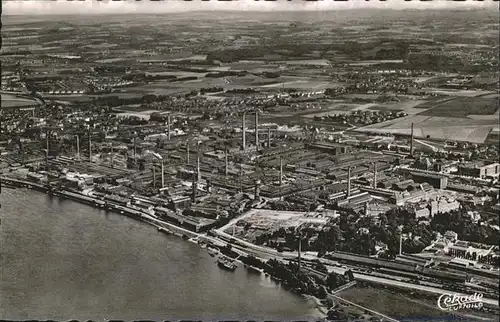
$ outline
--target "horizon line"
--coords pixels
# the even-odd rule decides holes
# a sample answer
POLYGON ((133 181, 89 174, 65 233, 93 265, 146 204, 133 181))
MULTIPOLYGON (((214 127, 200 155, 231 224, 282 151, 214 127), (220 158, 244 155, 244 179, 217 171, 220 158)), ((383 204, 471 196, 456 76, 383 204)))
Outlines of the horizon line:
POLYGON ((203 10, 189 10, 166 12, 129 12, 117 13, 105 12, 53 13, 46 14, 44 13, 8 13, 2 12, 2 16, 29 16, 36 17, 59 16, 87 16, 91 15, 98 16, 108 16, 131 15, 164 15, 181 14, 204 13, 215 13, 219 12, 238 13, 274 13, 295 13, 299 12, 308 13, 320 13, 340 11, 409 11, 450 11, 454 12, 459 11, 465 12, 472 11, 486 11, 491 8, 485 7, 473 7, 451 8, 380 8, 368 8, 342 8, 317 10, 305 9, 299 9, 287 10, 283 9, 269 10, 261 10, 257 9, 245 10, 209 9, 203 10))
POLYGON ((236 12, 240 13, 263 12, 326 12, 352 10, 382 10, 395 11, 410 10, 414 11, 429 10, 447 10, 474 11, 493 8, 496 2, 471 1, 458 2, 447 0, 423 2, 395 0, 389 1, 372 1, 354 0, 342 2, 334 1, 289 1, 285 2, 279 1, 255 1, 251 0, 227 1, 188 1, 176 0, 156 2, 144 2, 92 1, 2 1, 3 16, 24 16, 28 15, 39 16, 72 15, 158 14, 165 14, 203 12, 236 12))

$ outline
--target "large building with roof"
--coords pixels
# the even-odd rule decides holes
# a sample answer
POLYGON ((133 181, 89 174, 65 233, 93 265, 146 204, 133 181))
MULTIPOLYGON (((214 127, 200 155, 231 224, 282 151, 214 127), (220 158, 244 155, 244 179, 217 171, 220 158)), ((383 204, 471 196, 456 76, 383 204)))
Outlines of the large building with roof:
POLYGON ((496 162, 495 163, 479 162, 473 162, 469 163, 463 164, 458 167, 458 171, 460 175, 469 176, 479 178, 495 177, 499 175, 500 171, 500 164, 496 162))

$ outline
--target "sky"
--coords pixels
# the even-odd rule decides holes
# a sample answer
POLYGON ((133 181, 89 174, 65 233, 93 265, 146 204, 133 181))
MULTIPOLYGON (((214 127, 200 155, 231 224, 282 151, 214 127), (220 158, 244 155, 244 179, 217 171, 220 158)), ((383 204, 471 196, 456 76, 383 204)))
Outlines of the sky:
POLYGON ((342 2, 331 0, 326 0, 314 2, 308 2, 301 0, 294 0, 290 1, 280 0, 273 2, 248 0, 230 1, 207 1, 195 0, 191 1, 175 0, 166 0, 158 2, 153 2, 146 0, 138 2, 133 0, 123 1, 114 1, 104 0, 100 2, 94 0, 74 1, 60 0, 56 1, 48 0, 26 0, 22 1, 8 0, 2 0, 2 10, 4 15, 43 15, 76 14, 142 14, 153 13, 158 14, 167 13, 197 11, 299 11, 303 10, 312 11, 337 10, 362 8, 393 9, 454 9, 485 8, 498 11, 498 2, 491 0, 480 1, 470 0, 459 2, 444 0, 437 0, 426 2, 417 1, 391 0, 383 1, 373 0, 369 1, 361 0, 353 0, 342 2))

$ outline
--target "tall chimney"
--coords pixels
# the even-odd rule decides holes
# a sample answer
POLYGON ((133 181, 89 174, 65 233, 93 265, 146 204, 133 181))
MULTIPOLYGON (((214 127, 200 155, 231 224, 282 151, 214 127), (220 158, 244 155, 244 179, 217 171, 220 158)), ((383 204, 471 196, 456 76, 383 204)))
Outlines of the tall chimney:
POLYGON ((196 201, 197 191, 198 180, 197 182, 196 177, 196 176, 193 176, 192 185, 192 194, 191 198, 193 203, 196 201))
POLYGON ((153 188, 156 189, 156 167, 153 163, 153 188))
POLYGON ((92 149, 91 136, 91 132, 89 129, 89 162, 92 162, 92 149))
POLYGON ((50 133, 48 129, 46 132, 46 166, 48 167, 49 151, 50 146, 49 145, 49 139, 50 133))
POLYGON ((280 155, 280 167, 279 182, 280 186, 282 186, 283 182, 283 165, 282 158, 280 155))
POLYGON ((114 161, 113 163, 114 159, 113 147, 111 144, 111 153, 110 160, 111 166, 113 169, 114 165, 114 161))
POLYGON ((166 187, 165 186, 164 175, 164 161, 162 158, 161 163, 161 178, 162 188, 166 187))
POLYGON ((77 153, 77 160, 80 160, 80 152, 79 139, 79 135, 76 135, 76 139, 77 153))
POLYGON ((413 152, 414 130, 414 123, 411 123, 411 131, 410 148, 410 155, 413 156, 413 152))
POLYGON ((299 234, 298 253, 298 269, 300 272, 301 264, 301 240, 302 242, 301 237, 299 234))
POLYGON ((191 163, 190 162, 190 147, 188 142, 187 144, 187 164, 191 163))
POLYGON ((348 169, 348 179, 347 194, 347 198, 349 198, 351 194, 351 166, 349 166, 348 169))
POLYGON ((134 156, 134 160, 136 157, 137 152, 136 143, 136 136, 134 136, 133 141, 133 148, 134 150, 133 149, 134 156))
POLYGON ((374 169, 373 185, 374 190, 375 189, 377 188, 377 163, 375 162, 373 163, 374 169))
POLYGON ((167 130, 168 140, 172 139, 171 138, 171 132, 170 128, 171 124, 171 119, 169 114, 167 117, 167 130))
POLYGON ((402 233, 400 233, 400 240, 399 251, 399 255, 402 255, 402 233))
POLYGON ((258 152, 259 148, 259 135, 258 131, 259 127, 258 122, 258 112, 256 109, 255 116, 255 141, 256 149, 258 152))
POLYGON ((225 174, 227 177, 228 173, 228 152, 226 147, 225 152, 225 174))
POLYGON ((240 163, 240 169, 239 180, 240 188, 240 192, 243 192, 243 165, 244 164, 240 163))
POLYGON ((271 128, 268 128, 268 148, 272 147, 271 146, 271 128))
POLYGON ((260 179, 257 179, 255 183, 255 200, 258 200, 260 196, 260 186, 261 182, 260 179))
POLYGON ((200 158, 198 154, 197 159, 197 181, 200 181, 201 177, 200 168, 200 158))
POLYGON ((246 129, 245 118, 246 116, 245 111, 242 116, 242 147, 245 152, 246 149, 246 129))

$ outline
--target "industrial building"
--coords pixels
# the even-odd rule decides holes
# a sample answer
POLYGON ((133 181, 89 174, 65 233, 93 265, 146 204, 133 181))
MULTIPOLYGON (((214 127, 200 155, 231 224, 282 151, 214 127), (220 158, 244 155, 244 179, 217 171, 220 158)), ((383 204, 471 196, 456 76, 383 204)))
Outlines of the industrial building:
POLYGON ((411 172, 412 179, 417 183, 427 183, 437 189, 446 189, 448 181, 448 177, 446 176, 437 174, 421 172, 411 172))
POLYGON ((458 173, 461 175, 474 177, 483 179, 489 177, 497 177, 500 172, 500 164, 495 162, 496 163, 476 162, 472 162, 463 164, 458 167, 458 173))

